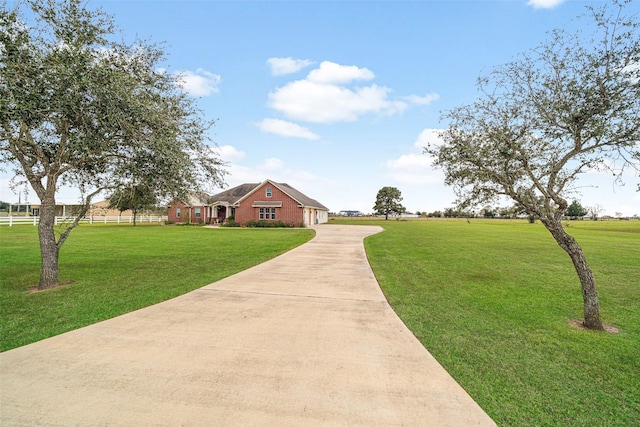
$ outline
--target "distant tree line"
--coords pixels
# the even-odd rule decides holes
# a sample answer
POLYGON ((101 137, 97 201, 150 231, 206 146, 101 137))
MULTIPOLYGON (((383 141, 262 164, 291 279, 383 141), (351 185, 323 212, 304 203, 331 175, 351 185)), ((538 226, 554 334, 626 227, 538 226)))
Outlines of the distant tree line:
MULTIPOLYGON (((524 208, 516 204, 510 207, 494 207, 487 205, 478 212, 456 208, 447 208, 443 210, 436 210, 432 212, 423 212, 428 218, 499 218, 504 219, 529 218, 531 222, 535 222, 535 217, 528 214, 524 208)), ((564 219, 574 220, 583 219, 587 217, 592 220, 597 220, 601 218, 605 208, 601 205, 583 206, 578 200, 574 200, 569 206, 564 214, 564 219)), ((616 213, 616 217, 621 217, 622 213, 616 213)), ((421 212, 416 213, 420 216, 421 212)))

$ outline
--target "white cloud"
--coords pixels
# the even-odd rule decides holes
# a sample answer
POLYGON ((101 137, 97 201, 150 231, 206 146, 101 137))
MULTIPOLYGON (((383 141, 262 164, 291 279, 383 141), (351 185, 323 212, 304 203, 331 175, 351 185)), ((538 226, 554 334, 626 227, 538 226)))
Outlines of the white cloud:
POLYGON ((227 162, 233 162, 241 160, 245 157, 245 152, 241 151, 230 145, 224 145, 219 147, 220 158, 227 162))
POLYGON ((400 170, 415 170, 428 168, 431 164, 431 161, 429 157, 425 155, 412 153, 414 154, 407 154, 403 155, 396 159, 386 161, 386 164, 389 169, 400 170))
POLYGON ((261 131, 266 133, 270 133, 286 137, 293 137, 314 140, 321 139, 318 135, 312 132, 307 128, 290 122, 278 119, 266 118, 256 124, 261 131))
POLYGON ((422 153, 423 148, 429 145, 441 145, 443 141, 439 135, 439 133, 444 131, 444 129, 439 129, 427 128, 422 131, 417 138, 414 143, 414 147, 419 148, 422 153))
POLYGON ((438 100, 441 97, 437 94, 428 94, 422 97, 421 97, 417 95, 412 95, 404 97, 407 101, 413 104, 420 105, 426 105, 438 100))
POLYGON ((566 0, 528 0, 527 5, 531 6, 536 9, 552 9, 564 2, 566 0))
POLYGON ((445 180, 442 173, 431 168, 431 159, 425 154, 412 153, 403 155, 396 159, 388 160, 386 166, 387 171, 386 176, 399 183, 414 185, 420 185, 436 183, 441 183, 445 180))
POLYGON ((375 77, 374 73, 366 68, 360 68, 356 66, 348 66, 342 65, 328 61, 323 61, 320 65, 320 67, 311 71, 307 77, 307 80, 319 84, 345 84, 355 80, 371 80, 375 77))
POLYGON ((277 182, 285 182, 290 184, 304 193, 312 197, 312 189, 318 186, 318 182, 324 182, 326 178, 318 177, 306 170, 302 170, 291 168, 282 160, 275 157, 263 159, 258 165, 250 166, 235 164, 231 164, 228 182, 230 187, 242 184, 242 183, 261 182, 267 179, 271 179, 277 182))
POLYGON ((435 172, 433 174, 419 173, 415 173, 407 171, 401 170, 396 170, 386 174, 389 178, 398 183, 415 186, 422 185, 441 183, 444 179, 444 177, 435 172))
POLYGON ((274 57, 267 60, 268 65, 271 67, 271 71, 272 75, 277 76, 290 74, 295 73, 313 64, 313 61, 308 60, 304 59, 295 59, 290 57, 284 58, 278 58, 274 57))
POLYGON ((267 158, 266 160, 265 158, 263 165, 259 168, 267 171, 280 171, 284 169, 284 163, 281 159, 277 158, 267 158))
POLYGON ((292 81, 276 89, 269 94, 268 105, 290 119, 314 123, 352 122, 367 114, 390 115, 402 113, 412 104, 424 104, 438 100, 438 94, 430 94, 423 96, 412 95, 402 98, 395 99, 391 97, 393 89, 375 84, 364 86, 356 86, 353 82, 373 80, 375 76, 371 70, 354 66, 346 66, 324 60, 319 67, 310 71, 305 79, 292 81))
POLYGON ((388 160, 385 164, 387 172, 387 176, 399 183, 413 185, 420 185, 436 183, 440 183, 444 181, 443 173, 432 168, 432 158, 423 152, 424 147, 430 144, 440 144, 441 140, 438 135, 441 129, 424 129, 415 140, 410 153, 401 155, 399 158, 388 160))
POLYGON ((212 73, 203 69, 199 68, 194 72, 186 70, 178 72, 178 80, 185 91, 192 96, 207 96, 213 93, 219 93, 219 85, 222 80, 221 76, 212 73))
POLYGON ((356 120, 361 116, 368 113, 377 113, 386 112, 393 115, 394 110, 400 111, 406 108, 406 104, 390 102, 388 98, 389 88, 374 85, 366 87, 353 89, 336 85, 319 84, 308 80, 297 80, 277 89, 270 94, 270 106, 291 119, 317 123, 347 122, 356 120))

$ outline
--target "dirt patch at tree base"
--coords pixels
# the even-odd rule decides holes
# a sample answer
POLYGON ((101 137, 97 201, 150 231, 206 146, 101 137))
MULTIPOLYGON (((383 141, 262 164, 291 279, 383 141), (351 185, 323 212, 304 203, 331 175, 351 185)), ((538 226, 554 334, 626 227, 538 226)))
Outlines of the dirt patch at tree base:
POLYGON ((31 294, 34 293, 45 292, 51 290, 56 289, 60 287, 69 285, 74 283, 74 280, 69 280, 71 281, 61 282, 52 287, 44 289, 39 289, 37 286, 31 287, 27 289, 27 293, 31 294))
MULTIPOLYGON (((574 319, 569 321, 569 325, 574 328, 576 329, 585 330, 590 330, 583 325, 583 320, 578 319, 574 319)), ((618 333, 620 329, 612 325, 609 325, 605 324, 604 327, 604 331, 610 333, 618 333)))

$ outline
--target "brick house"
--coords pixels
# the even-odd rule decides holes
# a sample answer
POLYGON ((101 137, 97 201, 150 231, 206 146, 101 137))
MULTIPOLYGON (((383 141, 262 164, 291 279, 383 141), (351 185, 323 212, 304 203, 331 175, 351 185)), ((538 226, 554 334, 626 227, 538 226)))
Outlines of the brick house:
POLYGON ((328 221, 328 208, 285 183, 276 183, 270 179, 258 184, 243 184, 209 197, 198 196, 186 203, 177 203, 169 207, 169 221, 184 222, 186 218, 191 218, 192 223, 202 222, 221 223, 233 217, 237 223, 243 225, 250 221, 264 220, 269 221, 280 221, 298 226, 324 223, 328 221), (194 215, 199 211, 199 217, 194 215))
POLYGON ((175 223, 203 223, 210 222, 210 216, 207 216, 209 209, 210 196, 204 193, 198 193, 189 195, 188 200, 175 202, 168 208, 168 220, 175 223))

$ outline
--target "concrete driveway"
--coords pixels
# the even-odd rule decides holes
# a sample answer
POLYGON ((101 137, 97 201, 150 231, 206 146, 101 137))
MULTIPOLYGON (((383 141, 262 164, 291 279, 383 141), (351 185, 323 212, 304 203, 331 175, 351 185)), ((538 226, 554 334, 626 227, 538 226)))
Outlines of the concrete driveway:
POLYGON ((389 307, 368 264, 362 243, 364 237, 381 231, 380 227, 362 226, 319 225, 315 239, 275 259, 166 302, 0 354, 0 424, 4 426, 324 426, 489 426, 496 425, 423 347, 389 307))

